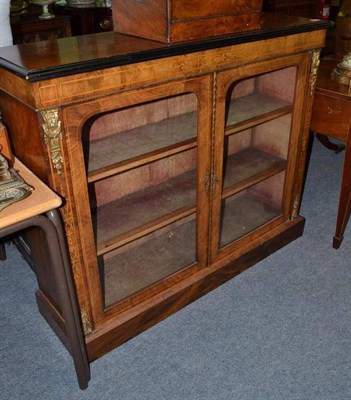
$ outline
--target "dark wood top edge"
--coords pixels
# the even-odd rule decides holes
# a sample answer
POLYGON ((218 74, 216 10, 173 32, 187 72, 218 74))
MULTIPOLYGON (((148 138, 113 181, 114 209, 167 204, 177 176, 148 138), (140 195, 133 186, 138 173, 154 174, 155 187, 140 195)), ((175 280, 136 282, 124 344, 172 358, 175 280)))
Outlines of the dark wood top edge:
MULTIPOLYGON (((152 48, 140 51, 113 55, 105 58, 99 58, 54 66, 29 70, 10 61, 0 57, 0 67, 5 69, 30 82, 35 82, 98 70, 104 69, 157 59, 175 56, 234 45, 279 37, 285 35, 290 35, 326 29, 332 25, 329 22, 320 20, 313 21, 299 17, 298 23, 289 25, 283 25, 273 28, 269 28, 246 32, 237 33, 232 35, 215 37, 205 40, 190 42, 183 42, 170 45, 159 43, 159 47, 153 42, 152 48)), ((110 32, 109 34, 114 35, 127 36, 110 32)), ((284 22, 284 16, 278 17, 282 18, 284 22)))
POLYGON ((4 69, 9 71, 20 77, 27 79, 28 70, 25 68, 19 66, 5 59, 2 59, 0 54, 0 67, 4 68, 4 69))

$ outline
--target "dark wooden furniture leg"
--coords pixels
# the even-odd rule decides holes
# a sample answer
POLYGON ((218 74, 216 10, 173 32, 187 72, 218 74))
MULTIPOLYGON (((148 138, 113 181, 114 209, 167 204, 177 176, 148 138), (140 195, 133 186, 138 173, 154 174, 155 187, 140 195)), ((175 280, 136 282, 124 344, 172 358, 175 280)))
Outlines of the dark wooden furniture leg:
POLYGON ((67 337, 70 351, 73 358, 79 385, 81 389, 87 388, 90 377, 90 373, 88 361, 78 309, 75 290, 74 289, 71 271, 70 269, 62 226, 57 210, 52 210, 45 215, 36 216, 0 229, 0 239, 4 237, 29 227, 36 226, 42 229, 46 236, 50 257, 53 277, 57 285, 65 327, 67 337))
POLYGON ((336 230, 333 240, 333 248, 338 249, 342 242, 345 229, 350 215, 351 209, 351 144, 350 140, 347 140, 346 145, 343 168, 342 179, 340 193, 339 205, 337 221, 336 230))
POLYGON ((66 240, 61 219, 59 212, 55 209, 46 213, 47 217, 55 228, 55 233, 57 236, 60 248, 60 253, 62 257, 62 262, 56 266, 56 270, 58 286, 61 288, 61 294, 62 310, 65 323, 68 340, 71 346, 71 352, 74 362, 80 389, 86 389, 90 378, 90 371, 81 322, 80 317, 78 303, 68 256, 67 251, 66 240))
POLYGON ((0 260, 2 261, 6 260, 7 257, 6 254, 5 246, 3 241, 0 241, 0 260))
POLYGON ((315 135, 320 142, 326 147, 331 150, 335 152, 336 154, 341 152, 345 149, 345 145, 343 144, 338 144, 331 141, 328 136, 316 133, 315 135))

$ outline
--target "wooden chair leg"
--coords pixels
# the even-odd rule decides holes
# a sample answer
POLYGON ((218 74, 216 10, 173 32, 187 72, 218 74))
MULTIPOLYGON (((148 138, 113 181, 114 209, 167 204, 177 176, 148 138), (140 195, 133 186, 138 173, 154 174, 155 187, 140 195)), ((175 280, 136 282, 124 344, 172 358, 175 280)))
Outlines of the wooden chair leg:
POLYGON ((7 258, 5 246, 4 241, 0 241, 0 259, 1 261, 5 261, 7 258))
POLYGON ((336 229, 333 241, 333 246, 335 249, 339 248, 342 242, 345 229, 350 216, 351 210, 351 143, 347 143, 346 146, 343 167, 342 179, 340 192, 339 207, 338 212, 336 229))

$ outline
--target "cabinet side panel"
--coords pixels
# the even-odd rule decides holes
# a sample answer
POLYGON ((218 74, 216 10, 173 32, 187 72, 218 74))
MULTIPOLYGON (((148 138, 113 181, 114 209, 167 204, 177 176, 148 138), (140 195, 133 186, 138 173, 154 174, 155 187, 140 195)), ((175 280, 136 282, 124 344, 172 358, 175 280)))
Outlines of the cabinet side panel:
POLYGON ((1 112, 4 122, 7 127, 14 154, 40 178, 46 183, 48 183, 48 176, 50 172, 47 163, 47 157, 40 131, 39 122, 35 111, 5 93, 1 92, 0 101, 0 106, 1 112))
MULTIPOLYGON (((47 157, 44 143, 43 145, 38 120, 36 112, 5 93, 1 93, 0 100, 0 107, 4 123, 7 127, 8 132, 14 154, 29 168, 39 177, 49 185, 49 179, 50 169, 46 163, 47 157)), ((20 233, 16 241, 21 252, 36 274, 40 290, 52 303, 56 307, 56 311, 60 313, 58 290, 52 274, 45 236, 41 230, 37 228, 32 228, 20 233)))

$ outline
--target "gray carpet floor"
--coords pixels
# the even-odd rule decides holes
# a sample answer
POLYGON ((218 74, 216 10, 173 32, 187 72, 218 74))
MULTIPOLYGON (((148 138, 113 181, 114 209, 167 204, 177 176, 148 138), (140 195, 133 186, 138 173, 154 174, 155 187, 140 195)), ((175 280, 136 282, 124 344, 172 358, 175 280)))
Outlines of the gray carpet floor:
POLYGON ((351 232, 348 226, 342 246, 339 250, 332 249, 332 239, 334 232, 343 155, 336 155, 315 141, 301 211, 307 219, 304 236, 189 306, 91 364, 92 379, 86 391, 79 391, 71 358, 37 311, 34 295, 36 284, 35 277, 12 245, 8 247, 8 261, 1 263, 0 282, 0 398, 8 400, 104 399, 143 400, 159 399, 178 400, 267 400, 351 400, 351 263, 350 248, 351 232))

